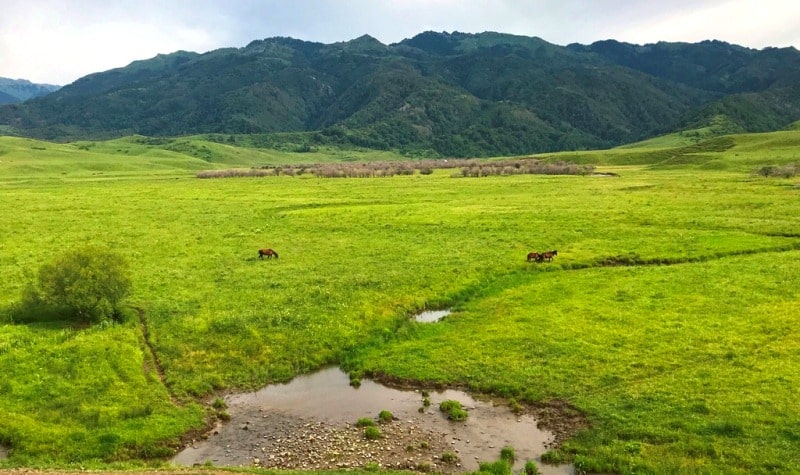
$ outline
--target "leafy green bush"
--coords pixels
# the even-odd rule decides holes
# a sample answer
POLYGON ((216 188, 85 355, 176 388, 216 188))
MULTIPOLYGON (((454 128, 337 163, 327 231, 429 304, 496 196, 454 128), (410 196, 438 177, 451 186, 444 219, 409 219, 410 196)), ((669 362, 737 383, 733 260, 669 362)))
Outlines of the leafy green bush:
POLYGON ((121 321, 124 315, 121 305, 123 299, 128 295, 131 285, 126 261, 119 255, 108 249, 90 245, 64 253, 39 269, 36 282, 25 289, 20 303, 14 311, 14 320, 22 322, 33 321, 63 320, 81 323, 98 323, 111 320, 121 321))

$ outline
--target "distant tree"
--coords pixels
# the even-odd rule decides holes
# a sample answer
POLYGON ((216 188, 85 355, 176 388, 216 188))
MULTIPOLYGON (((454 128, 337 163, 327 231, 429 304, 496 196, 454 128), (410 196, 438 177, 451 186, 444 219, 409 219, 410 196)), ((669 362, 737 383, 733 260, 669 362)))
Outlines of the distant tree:
POLYGON ((126 261, 118 254, 108 249, 96 246, 86 246, 66 253, 55 258, 53 262, 45 264, 39 269, 36 282, 26 289, 15 316, 17 321, 50 320, 63 320, 84 323, 97 323, 109 320, 121 320, 123 315, 121 305, 122 301, 129 293, 131 285, 126 261))

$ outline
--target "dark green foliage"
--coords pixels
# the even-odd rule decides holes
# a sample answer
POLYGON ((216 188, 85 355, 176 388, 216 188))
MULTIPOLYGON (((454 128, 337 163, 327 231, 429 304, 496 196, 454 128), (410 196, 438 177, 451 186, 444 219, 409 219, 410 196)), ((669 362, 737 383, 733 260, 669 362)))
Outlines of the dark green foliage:
POLYGON ((284 38, 258 40, 241 49, 225 48, 202 54, 178 52, 132 63, 126 67, 87 76, 49 95, 20 104, 0 107, 0 127, 31 136, 59 140, 111 137, 134 134, 165 136, 212 133, 223 143, 278 148, 303 154, 322 146, 359 147, 398 151, 409 156, 450 157, 480 157, 610 147, 681 128, 695 128, 720 115, 728 117, 731 125, 742 131, 776 129, 800 118, 800 55, 793 49, 752 50, 719 42, 671 43, 641 46, 610 42, 562 47, 534 38, 495 33, 467 34, 426 32, 396 44, 384 45, 368 35, 348 42, 327 45, 284 38))
POLYGON ((108 249, 95 246, 86 246, 65 253, 59 256, 52 262, 44 265, 39 269, 36 282, 26 287, 19 305, 13 313, 13 319, 20 322, 61 320, 79 323, 97 323, 109 320, 122 320, 125 314, 121 306, 123 299, 128 295, 131 285, 126 261, 118 254, 108 249))

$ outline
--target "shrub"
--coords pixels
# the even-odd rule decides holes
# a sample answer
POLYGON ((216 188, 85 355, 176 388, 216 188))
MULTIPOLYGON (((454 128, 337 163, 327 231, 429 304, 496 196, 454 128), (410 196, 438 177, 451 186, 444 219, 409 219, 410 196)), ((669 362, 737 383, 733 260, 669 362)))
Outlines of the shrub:
POLYGON ((448 419, 455 421, 463 421, 467 419, 468 415, 467 411, 463 409, 459 408, 452 408, 448 413, 448 419))
POLYGON ((543 463, 552 464, 563 464, 567 462, 567 458, 565 454, 557 450, 550 450, 543 453, 540 458, 543 463))
POLYGON ((375 440, 381 438, 382 434, 379 428, 375 426, 367 426, 364 431, 364 437, 369 440, 375 440))
POLYGON ((357 428, 358 427, 368 427, 375 426, 375 421, 370 418, 360 418, 356 423, 357 428))
POLYGON ((451 451, 445 451, 441 456, 440 458, 442 462, 447 463, 454 463, 458 462, 459 458, 457 454, 451 451))
POLYGON ((462 407, 461 403, 455 400, 444 400, 439 404, 440 411, 445 412, 449 412, 451 409, 456 408, 462 408, 462 407))
POLYGON ((512 412, 518 415, 523 413, 524 412, 524 408, 516 399, 512 398, 509 401, 509 407, 512 412))
POLYGON ((468 414, 463 408, 460 402, 453 400, 446 400, 441 402, 439 407, 441 412, 446 412, 448 415, 448 419, 455 421, 461 421, 466 420, 468 414))
POLYGON ((387 410, 383 410, 379 413, 378 418, 381 423, 391 422, 394 418, 393 414, 389 411, 387 410))
POLYGON ((513 447, 509 446, 506 446, 501 449, 500 458, 502 460, 508 461, 510 465, 514 463, 515 457, 515 451, 513 447))
POLYGON ((527 475, 540 475, 541 472, 539 471, 538 467, 534 461, 529 460, 525 462, 524 470, 524 474, 527 475))
POLYGON ((121 256, 107 249, 95 246, 87 246, 60 255, 51 263, 43 265, 38 272, 36 283, 28 286, 25 290, 15 316, 17 321, 52 320, 65 320, 82 323, 98 323, 108 320, 122 320, 124 315, 121 306, 122 301, 129 293, 131 284, 127 264, 121 256))
POLYGON ((219 420, 224 421, 228 421, 231 419, 231 415, 226 411, 225 410, 221 410, 217 412, 216 416, 219 420))
POLYGON ((511 475, 512 472, 510 464, 504 460, 500 460, 495 462, 479 462, 479 468, 480 472, 488 473, 495 475, 511 475))

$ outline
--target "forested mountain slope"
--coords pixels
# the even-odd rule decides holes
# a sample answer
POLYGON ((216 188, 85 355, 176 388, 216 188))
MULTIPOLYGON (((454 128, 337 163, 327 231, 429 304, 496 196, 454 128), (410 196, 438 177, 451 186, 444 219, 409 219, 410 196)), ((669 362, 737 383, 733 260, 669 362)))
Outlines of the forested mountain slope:
POLYGON ((719 115, 729 116, 733 131, 774 130, 800 118, 800 53, 794 49, 753 50, 719 42, 673 43, 639 46, 611 41, 562 47, 537 38, 488 32, 479 34, 425 32, 396 44, 384 45, 368 35, 343 43, 323 44, 285 38, 257 40, 242 48, 225 48, 202 54, 179 51, 85 77, 45 97, 0 108, 0 125, 21 135, 56 140, 107 138, 132 134, 171 136, 204 133, 241 134, 306 131, 311 145, 315 140, 434 156, 485 156, 610 147, 685 127, 694 127, 719 115))

